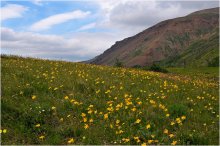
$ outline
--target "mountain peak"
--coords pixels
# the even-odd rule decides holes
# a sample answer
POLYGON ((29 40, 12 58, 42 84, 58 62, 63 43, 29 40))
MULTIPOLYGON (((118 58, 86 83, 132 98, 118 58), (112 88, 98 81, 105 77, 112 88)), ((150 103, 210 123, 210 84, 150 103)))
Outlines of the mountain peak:
MULTIPOLYGON (((186 16, 168 20, 163 21, 135 35, 136 36, 129 37, 121 41, 118 41, 108 49, 102 54, 98 56, 90 62, 94 64, 109 65, 114 65, 116 60, 120 60, 124 65, 129 67, 137 65, 146 66, 150 65, 156 62, 161 62, 175 58, 187 51, 189 47, 198 41, 206 41, 210 39, 214 35, 218 37, 219 19, 219 8, 213 8, 211 9, 207 9, 194 12, 186 16)), ((211 60, 215 57, 217 53, 209 57, 204 60, 211 60)), ((201 63, 204 64, 204 62, 201 63)))

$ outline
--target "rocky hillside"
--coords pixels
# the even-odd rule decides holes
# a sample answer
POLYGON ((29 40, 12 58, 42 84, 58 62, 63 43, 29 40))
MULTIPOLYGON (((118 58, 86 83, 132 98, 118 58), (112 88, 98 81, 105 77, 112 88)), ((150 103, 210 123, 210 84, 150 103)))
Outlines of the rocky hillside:
POLYGON ((218 35, 219 27, 219 8, 213 8, 195 12, 183 17, 163 21, 141 32, 136 35, 117 42, 102 54, 96 57, 89 62, 93 64, 110 65, 114 65, 117 59, 125 65, 129 67, 137 65, 145 66, 150 65, 156 62, 166 65, 180 66, 184 64, 202 66, 207 66, 211 62, 217 59, 219 55, 219 33, 218 35))

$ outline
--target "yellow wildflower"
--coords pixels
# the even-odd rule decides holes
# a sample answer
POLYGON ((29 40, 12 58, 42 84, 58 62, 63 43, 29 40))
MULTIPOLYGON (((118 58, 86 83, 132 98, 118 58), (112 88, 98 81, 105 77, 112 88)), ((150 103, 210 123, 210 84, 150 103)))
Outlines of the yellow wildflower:
POLYGON ((174 137, 174 134, 169 134, 170 139, 171 138, 174 137))
POLYGON ((43 140, 45 137, 46 136, 43 135, 39 136, 39 139, 43 140))
POLYGON ((146 126, 146 130, 147 129, 151 128, 150 124, 147 124, 146 126))
POLYGON ((140 105, 143 103, 140 101, 137 103, 140 105))
POLYGON ((64 99, 67 100, 70 98, 67 96, 65 96, 64 99))
POLYGON ((40 124, 36 124, 35 127, 40 127, 40 124))
POLYGON ((120 120, 116 120, 116 124, 119 124, 120 122, 120 120))
POLYGON ((68 141, 68 144, 74 143, 75 140, 72 138, 71 137, 68 141))
POLYGON ((165 128, 163 133, 165 134, 168 134, 168 130, 166 129, 165 128))
POLYGON ((137 110, 136 109, 135 107, 131 109, 133 112, 137 110))
POLYGON ((153 141, 154 140, 148 140, 148 142, 150 145, 153 141))
POLYGON ((137 124, 141 122, 141 121, 142 120, 138 119, 134 122, 137 124))
POLYGON ((97 94, 101 91, 99 90, 97 90, 96 93, 97 94))
POLYGON ((186 119, 186 116, 182 116, 181 119, 184 120, 186 119))
POLYGON ((158 140, 154 140, 155 144, 156 143, 160 142, 158 140))
POLYGON ((120 134, 125 132, 123 130, 119 130, 118 134, 119 133, 120 134))
POLYGON ((51 109, 54 110, 57 108, 53 106, 52 105, 51 109))
POLYGON ((170 144, 172 145, 176 145, 177 141, 174 141, 170 144))
POLYGON ((3 129, 3 133, 7 133, 7 129, 3 129))
POLYGON ((156 137, 154 136, 156 135, 151 135, 152 138, 156 137))
POLYGON ((83 120, 83 122, 87 122, 87 118, 84 117, 83 120))
POLYGON ((95 107, 93 105, 89 105, 89 108, 95 107))
POLYGON ((128 138, 124 138, 121 140, 125 142, 125 143, 130 141, 130 139, 128 138))
POLYGON ((84 117, 87 115, 84 113, 82 113, 81 116, 84 117))
POLYGON ((35 100, 36 98, 36 96, 34 94, 32 97, 32 100, 35 100))
POLYGON ((88 114, 91 114, 92 112, 92 110, 90 110, 89 109, 88 114))
POLYGON ((104 119, 108 119, 108 114, 104 114, 104 119))
POLYGON ((175 124, 175 122, 171 122, 170 124, 171 126, 175 124))
POLYGON ((134 138, 138 144, 140 141, 139 137, 134 137, 134 138))
POLYGON ((90 125, 86 124, 84 126, 85 129, 88 129, 90 127, 88 126, 90 125))
POLYGON ((176 121, 179 121, 180 119, 181 118, 176 118, 176 121))

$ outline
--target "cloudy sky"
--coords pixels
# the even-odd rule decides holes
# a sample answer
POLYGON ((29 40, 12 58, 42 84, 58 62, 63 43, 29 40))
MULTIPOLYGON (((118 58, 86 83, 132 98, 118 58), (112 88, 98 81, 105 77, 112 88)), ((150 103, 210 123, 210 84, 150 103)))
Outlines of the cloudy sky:
POLYGON ((47 1, 39 0, 19 1, 13 0, 15 1, 1 1, 1 53, 50 59, 59 59, 73 61, 80 61, 90 59, 101 53, 112 45, 117 41, 135 34, 163 20, 183 16, 195 11, 207 8, 219 7, 218 1, 158 1, 136 0, 105 0, 57 1, 47 1))

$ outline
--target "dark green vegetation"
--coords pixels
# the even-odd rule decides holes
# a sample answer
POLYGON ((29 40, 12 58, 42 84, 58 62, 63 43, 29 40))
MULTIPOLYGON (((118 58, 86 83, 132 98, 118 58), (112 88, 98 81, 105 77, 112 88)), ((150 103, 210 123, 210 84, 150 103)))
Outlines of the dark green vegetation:
POLYGON ((117 67, 123 67, 123 63, 120 61, 118 61, 120 60, 116 58, 114 66, 117 67))
POLYGON ((173 57, 171 57, 160 62, 159 64, 163 66, 169 66, 173 67, 174 66, 179 67, 177 66, 188 67, 199 67, 203 66, 218 67, 219 65, 219 38, 218 31, 216 31, 208 40, 202 39, 198 41, 193 42, 189 47, 180 54, 173 57))
POLYGON ((161 67, 161 66, 157 64, 154 64, 150 66, 145 66, 143 67, 139 65, 136 65, 131 68, 133 68, 147 71, 159 72, 164 73, 168 73, 168 70, 163 67, 161 67))
POLYGON ((149 70, 152 71, 165 73, 169 73, 168 72, 165 68, 160 67, 159 65, 153 64, 154 65, 150 66, 149 70))
POLYGON ((217 68, 204 68, 203 71, 208 72, 208 75, 195 69, 189 70, 174 68, 168 68, 170 73, 166 74, 133 69, 118 68, 75 63, 30 59, 2 56, 1 61, 2 72, 1 77, 2 81, 1 114, 1 127, 4 131, 1 135, 1 144, 73 144, 169 144, 219 144, 219 91, 218 80, 214 79, 210 81, 210 76, 218 77, 217 72, 217 68), (195 72, 201 72, 194 75, 192 74, 195 72))

